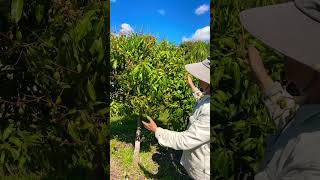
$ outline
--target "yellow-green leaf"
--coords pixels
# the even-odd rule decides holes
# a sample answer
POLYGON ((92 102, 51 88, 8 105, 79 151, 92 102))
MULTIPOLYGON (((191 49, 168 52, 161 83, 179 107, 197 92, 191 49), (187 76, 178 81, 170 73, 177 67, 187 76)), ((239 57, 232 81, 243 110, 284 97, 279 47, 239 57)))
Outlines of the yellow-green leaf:
POLYGON ((11 18, 13 22, 18 23, 21 17, 23 10, 23 0, 12 0, 11 9, 11 18))
POLYGON ((57 105, 61 104, 62 100, 60 96, 58 96, 55 103, 57 105))

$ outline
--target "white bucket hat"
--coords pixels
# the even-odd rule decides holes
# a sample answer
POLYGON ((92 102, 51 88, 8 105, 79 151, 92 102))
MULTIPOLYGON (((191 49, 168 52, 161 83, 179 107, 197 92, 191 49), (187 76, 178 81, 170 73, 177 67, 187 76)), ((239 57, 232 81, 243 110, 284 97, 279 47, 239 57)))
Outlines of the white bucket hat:
POLYGON ((295 0, 285 3, 249 9, 241 12, 240 19, 245 29, 254 36, 270 47, 295 60, 302 64, 304 64, 320 72, 320 48, 319 44, 320 40, 320 0, 295 0))
POLYGON ((199 63, 197 63, 189 64, 185 65, 186 70, 195 77, 209 84, 210 84, 210 57, 208 57, 208 58, 199 63))

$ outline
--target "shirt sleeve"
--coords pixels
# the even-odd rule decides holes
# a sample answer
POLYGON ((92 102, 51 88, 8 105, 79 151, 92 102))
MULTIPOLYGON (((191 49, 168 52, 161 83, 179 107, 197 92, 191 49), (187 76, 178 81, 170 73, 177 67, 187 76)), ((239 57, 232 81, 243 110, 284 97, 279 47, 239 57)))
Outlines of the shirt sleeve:
MULTIPOLYGON (((284 163, 280 164, 283 166, 279 174, 279 179, 284 180, 320 180, 320 158, 317 154, 319 153, 320 146, 318 145, 319 143, 320 134, 319 131, 313 131, 315 132, 302 133, 297 137, 295 141, 296 143, 294 147, 288 152, 286 157, 286 153, 282 153, 283 160, 279 161, 284 163)), ((310 128, 313 129, 318 129, 319 125, 313 124, 316 128, 310 128)))
POLYGON ((204 96, 202 92, 197 88, 195 88, 192 92, 193 95, 196 100, 197 101, 198 101, 204 96))
POLYGON ((169 130, 158 127, 155 133, 155 135, 160 145, 163 146, 175 149, 176 150, 187 150, 195 148, 210 141, 210 113, 206 113, 204 114, 200 114, 198 118, 197 119, 193 119, 192 120, 193 116, 190 117, 190 121, 194 121, 193 122, 186 131, 180 132, 171 131, 169 130))
POLYGON ((281 180, 319 180, 319 169, 317 170, 313 170, 311 169, 307 170, 303 170, 296 168, 298 169, 293 169, 285 175, 287 176, 281 177, 281 180))
POLYGON ((272 119, 274 120, 275 124, 278 129, 283 129, 290 119, 292 119, 294 115, 298 108, 298 106, 295 102, 292 96, 285 90, 284 90, 279 82, 274 82, 272 86, 264 92, 263 99, 264 103, 266 106, 272 119))

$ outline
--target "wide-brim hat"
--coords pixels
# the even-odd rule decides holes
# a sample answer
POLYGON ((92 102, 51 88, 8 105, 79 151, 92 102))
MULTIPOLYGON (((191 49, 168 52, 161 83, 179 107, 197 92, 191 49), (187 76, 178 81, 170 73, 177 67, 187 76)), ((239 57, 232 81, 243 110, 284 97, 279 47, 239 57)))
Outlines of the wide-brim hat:
POLYGON ((202 62, 190 64, 185 65, 186 70, 192 75, 197 78, 209 84, 210 84, 210 62, 209 58, 206 59, 202 61, 202 62))
POLYGON ((320 0, 294 0, 296 1, 281 4, 255 8, 250 9, 240 12, 240 18, 241 22, 247 31, 267 45, 285 55, 320 72, 320 0))

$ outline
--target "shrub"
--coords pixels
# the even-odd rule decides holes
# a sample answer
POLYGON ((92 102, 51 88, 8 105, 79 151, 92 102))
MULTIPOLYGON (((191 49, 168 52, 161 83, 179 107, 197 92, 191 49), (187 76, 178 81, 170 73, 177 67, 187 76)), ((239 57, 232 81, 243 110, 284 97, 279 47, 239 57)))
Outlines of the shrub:
POLYGON ((69 0, 55 0, 51 1, 37 0, 13 0, 8 4, 10 11, 2 13, 7 15, 3 24, 7 24, 0 33, 1 50, 0 57, 0 90, 0 107, 2 145, 0 149, 2 174, 21 172, 25 173, 38 171, 53 172, 54 177, 66 177, 74 175, 85 177, 102 177, 107 171, 107 136, 108 132, 107 123, 107 63, 105 55, 108 34, 106 32, 108 18, 109 3, 103 1, 69 0))

